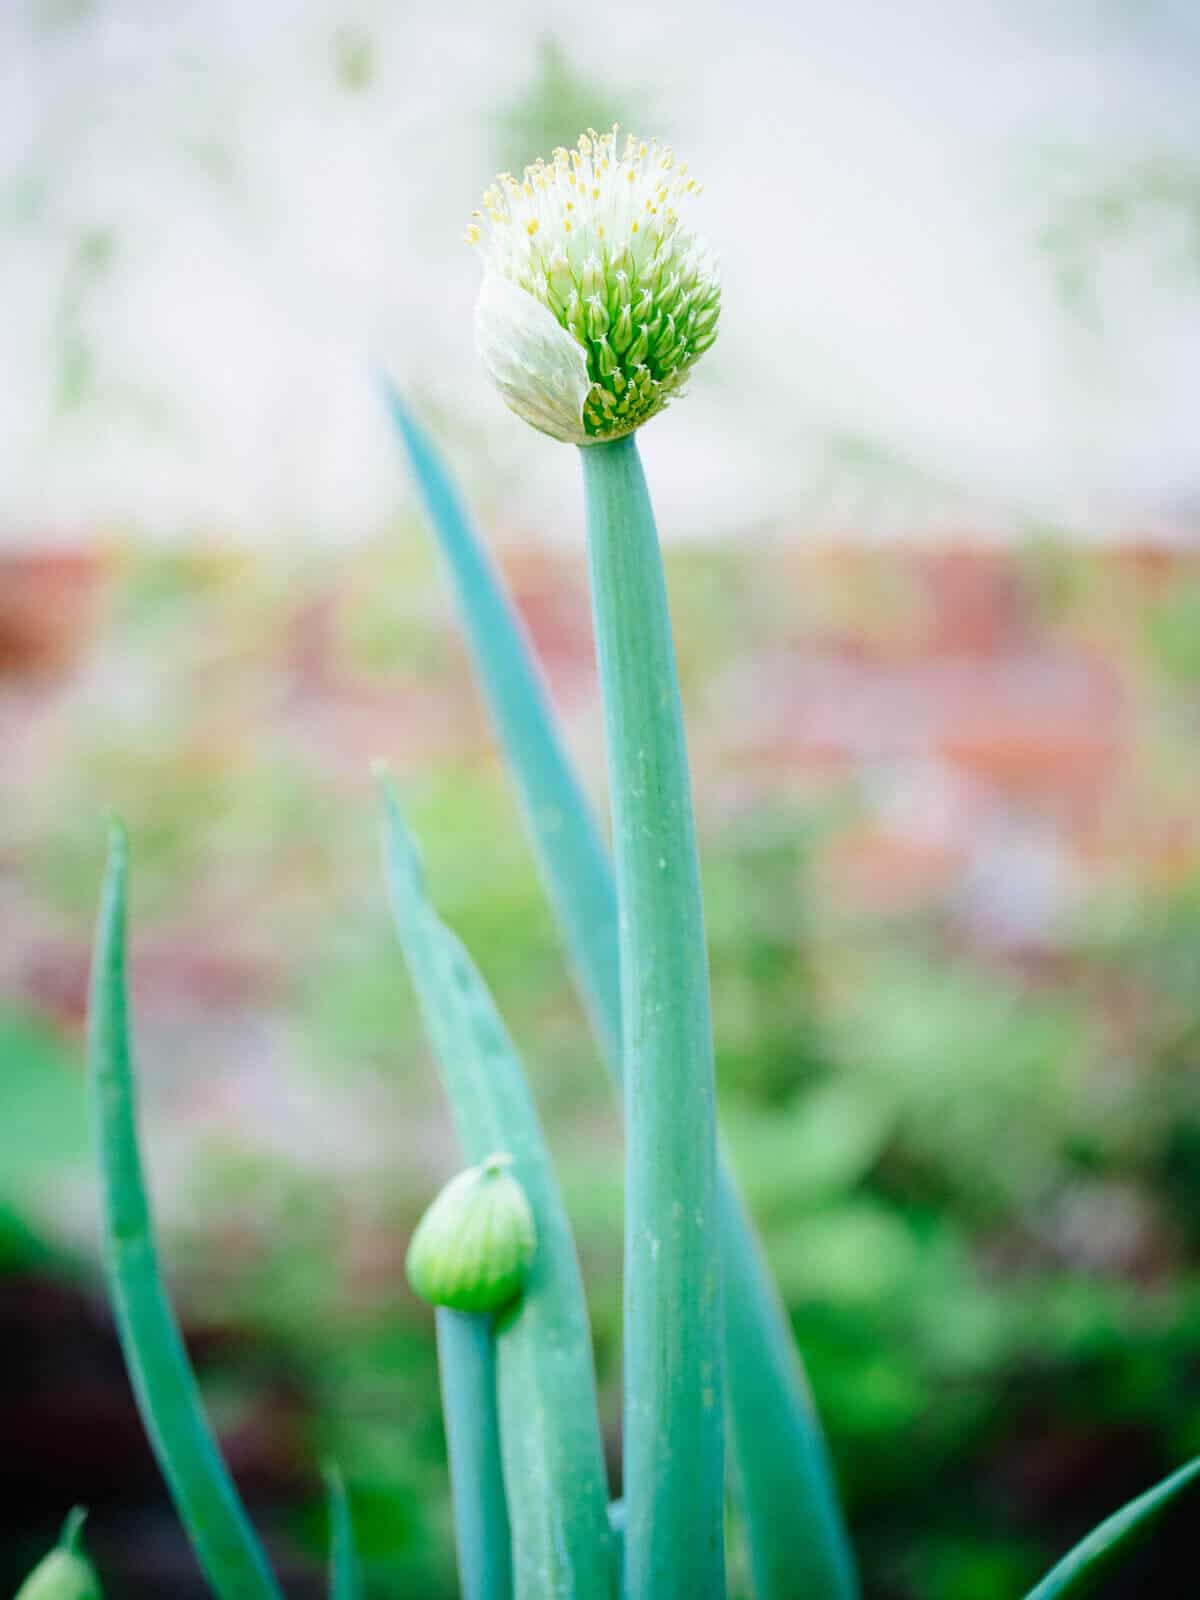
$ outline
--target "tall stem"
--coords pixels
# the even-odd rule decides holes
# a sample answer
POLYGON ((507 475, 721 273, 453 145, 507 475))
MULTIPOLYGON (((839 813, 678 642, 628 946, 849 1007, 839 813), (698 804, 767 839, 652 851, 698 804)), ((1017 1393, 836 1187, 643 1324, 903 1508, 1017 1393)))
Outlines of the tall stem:
POLYGON ((619 913, 626 1128, 624 1488, 626 1503, 625 1579, 627 1600, 711 1600, 724 1595, 722 1339, 712 1032, 699 868, 680 698, 660 548, 640 458, 633 437, 583 449, 593 609, 606 733, 619 913))
POLYGON ((435 1314, 441 1388, 452 1486, 460 1582, 463 1600, 509 1600, 513 1593, 510 1548, 510 1528, 503 1482, 496 1391, 495 1357, 491 1317, 439 1307, 435 1314))

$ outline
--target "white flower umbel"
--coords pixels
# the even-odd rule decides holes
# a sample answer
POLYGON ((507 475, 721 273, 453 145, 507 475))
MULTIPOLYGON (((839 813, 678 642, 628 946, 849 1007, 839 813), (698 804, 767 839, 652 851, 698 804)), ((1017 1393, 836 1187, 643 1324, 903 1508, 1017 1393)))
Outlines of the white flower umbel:
POLYGON ((511 409, 541 431, 563 441, 584 445, 623 437, 662 409, 679 390, 689 369, 715 340, 720 306, 718 271, 708 247, 681 222, 680 211, 702 188, 668 149, 629 137, 618 155, 616 127, 611 133, 583 135, 576 146, 526 168, 522 179, 500 174, 467 230, 467 240, 484 250, 484 278, 476 313, 477 343, 485 365, 511 409))

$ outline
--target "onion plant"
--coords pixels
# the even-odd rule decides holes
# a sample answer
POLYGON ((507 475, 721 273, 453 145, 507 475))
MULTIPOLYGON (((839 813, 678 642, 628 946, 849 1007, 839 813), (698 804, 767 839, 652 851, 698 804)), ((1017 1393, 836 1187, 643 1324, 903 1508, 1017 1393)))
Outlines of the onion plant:
MULTIPOLYGON (((477 323, 482 360, 511 408, 545 434, 581 448, 592 597, 608 760, 613 866, 570 764, 517 616, 431 441, 394 391, 388 397, 457 596, 480 676, 601 1052, 622 1092, 626 1143, 623 1494, 609 1502, 582 1277, 553 1165, 518 1052, 471 957, 434 908, 393 780, 381 769, 384 868, 399 942, 431 1043, 467 1169, 436 1198, 412 1239, 407 1264, 414 1289, 434 1304, 462 1592, 470 1600, 716 1600, 725 1595, 726 1479, 746 1530, 756 1600, 852 1600, 858 1587, 826 1448, 785 1314, 745 1207, 718 1152, 708 980, 693 809, 662 559, 634 431, 666 406, 716 334, 720 299, 715 263, 685 218, 700 187, 670 151, 633 139, 618 147, 614 131, 496 182, 467 231, 485 259, 477 323)), ((90 1078, 110 1291, 135 1394, 169 1488, 213 1593, 223 1600, 279 1600, 281 1590, 220 1454, 165 1290, 139 1153, 125 971, 128 844, 114 823, 97 933, 90 1003, 90 1078)), ((1027 1598, 1059 1600, 1092 1592, 1200 1481, 1197 1459, 1101 1524, 1027 1598)), ((71 1518, 63 1540, 21 1590, 28 1600, 87 1600, 100 1592, 71 1518)), ((331 1600, 359 1600, 365 1592, 344 1484, 330 1469, 331 1600)))
POLYGON ((724 1593, 724 1449, 723 1350, 712 1032, 698 860, 680 699, 659 541, 633 431, 663 408, 716 335, 721 293, 710 254, 679 214, 699 186, 668 150, 630 138, 619 151, 614 130, 528 168, 523 181, 501 176, 468 231, 487 243, 476 325, 483 361, 512 409, 543 432, 582 447, 595 634, 605 723, 616 872, 626 1146, 624 1404, 625 1582, 628 1595, 701 1600, 724 1593))

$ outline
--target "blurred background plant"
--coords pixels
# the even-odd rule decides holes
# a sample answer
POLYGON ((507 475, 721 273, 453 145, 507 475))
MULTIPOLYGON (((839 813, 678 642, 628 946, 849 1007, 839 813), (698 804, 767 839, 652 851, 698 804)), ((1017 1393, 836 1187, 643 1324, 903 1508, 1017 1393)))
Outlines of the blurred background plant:
POLYGON ((759 14, 713 55, 713 15, 643 7, 618 52, 579 7, 554 32, 541 14, 306 4, 296 28, 273 6, 159 12, 88 1, 6 7, 0 53, 6 320, 0 338, 0 1282, 0 1590, 16 1588, 77 1500, 92 1506, 87 1544, 113 1594, 203 1593, 141 1435, 99 1285, 80 1032, 105 806, 121 810, 138 842, 133 958, 149 1162, 176 1294, 233 1469, 295 1597, 323 1592, 322 1459, 344 1464, 372 1593, 453 1594, 449 1515, 430 1317, 403 1284, 403 1247, 425 1200, 457 1162, 379 888, 368 758, 392 761, 448 918, 477 955, 532 1069, 585 1262, 610 1460, 618 1460, 619 1132, 469 675, 450 604, 413 514, 362 348, 381 350, 420 396, 496 537, 574 748, 597 794, 602 770, 574 466, 526 441, 476 375, 464 317, 477 269, 457 243, 479 176, 632 110, 696 150, 727 271, 727 328, 690 405, 646 433, 646 463, 660 501, 701 814, 723 1123, 768 1243, 829 1429, 871 1600, 1013 1595, 1099 1517, 1200 1448, 1200 877, 1195 198, 1195 25, 1187 8, 924 7, 898 24, 883 5, 759 14), (743 221, 777 208, 779 251, 754 253, 743 221))

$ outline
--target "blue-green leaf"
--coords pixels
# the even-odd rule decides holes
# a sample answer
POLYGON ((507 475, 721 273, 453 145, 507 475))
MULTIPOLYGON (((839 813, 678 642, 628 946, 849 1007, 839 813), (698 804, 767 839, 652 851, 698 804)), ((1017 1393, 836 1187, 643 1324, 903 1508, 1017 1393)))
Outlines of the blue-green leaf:
POLYGON ((329 1590, 330 1600, 364 1600, 364 1586, 353 1526, 349 1499, 341 1472, 335 1467, 329 1467, 326 1472, 329 1506, 330 1532, 330 1573, 329 1590))
POLYGON ((212 1435, 161 1274, 138 1145, 125 978, 125 940, 128 846, 124 830, 115 821, 110 828, 109 856, 96 939, 89 1012, 89 1084, 93 1129, 103 1184, 105 1254, 118 1331, 143 1422, 199 1562, 214 1592, 223 1600, 281 1600, 280 1592, 212 1435))
POLYGON ((517 792, 590 1019, 615 1074, 620 1072, 620 994, 615 891, 605 848, 586 799, 556 731, 548 696, 523 628, 450 477, 431 441, 392 387, 385 389, 393 418, 458 597, 477 674, 502 743, 517 780, 517 792))
POLYGON ((1122 1563, 1151 1535, 1156 1524, 1194 1486, 1200 1483, 1200 1458, 1196 1458, 1104 1521, 1071 1550, 1027 1596, 1025 1600, 1079 1600, 1116 1575, 1122 1563))

